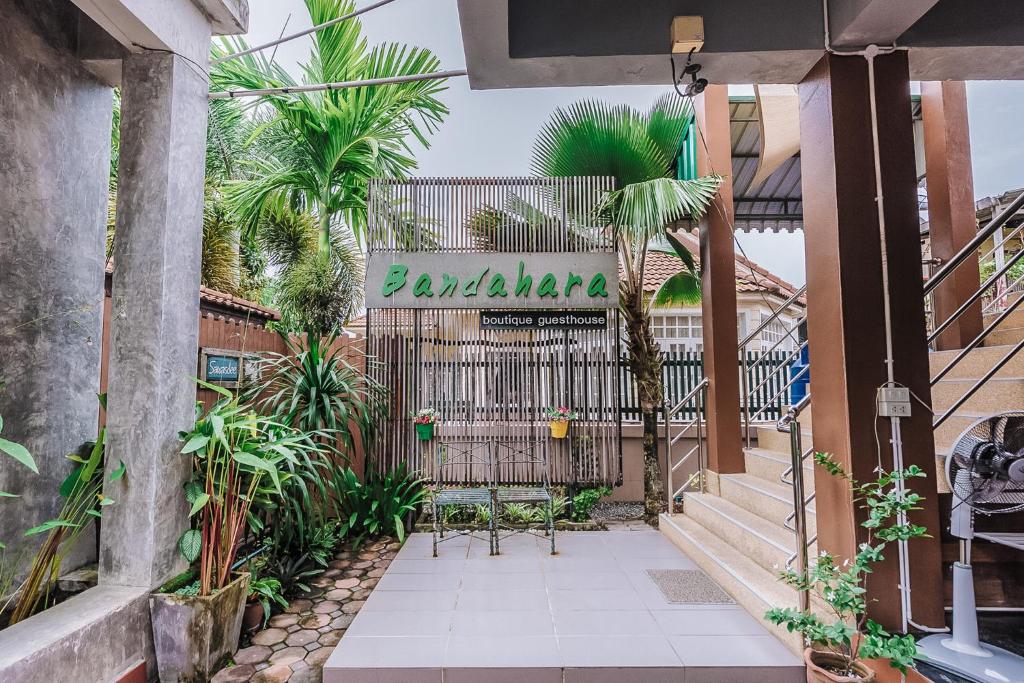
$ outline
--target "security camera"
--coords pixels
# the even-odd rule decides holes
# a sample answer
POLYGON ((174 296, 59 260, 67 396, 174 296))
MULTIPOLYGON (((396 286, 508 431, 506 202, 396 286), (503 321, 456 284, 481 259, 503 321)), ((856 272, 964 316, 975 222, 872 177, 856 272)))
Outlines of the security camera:
POLYGON ((699 78, 686 85, 683 93, 687 96, 695 96, 701 94, 705 90, 708 85, 707 79, 699 78))

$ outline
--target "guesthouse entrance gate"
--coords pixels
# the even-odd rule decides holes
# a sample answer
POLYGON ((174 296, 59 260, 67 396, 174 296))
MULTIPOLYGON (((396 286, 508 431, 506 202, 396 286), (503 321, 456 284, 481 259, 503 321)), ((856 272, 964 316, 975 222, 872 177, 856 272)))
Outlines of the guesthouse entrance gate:
MULTIPOLYGON (((368 372, 390 391, 390 413, 381 434, 369 450, 370 466, 385 471, 403 463, 427 477, 432 476, 437 448, 445 443, 483 441, 545 449, 552 483, 570 487, 621 483, 618 269, 614 237, 597 216, 597 206, 614 181, 609 178, 543 178, 453 179, 374 180, 370 184, 366 287, 368 372), (579 414, 565 439, 551 438, 545 409, 567 405, 579 414), (439 411, 432 441, 418 440, 410 415, 425 407, 439 411)), ((524 467, 502 475, 510 483, 538 483, 543 473, 524 467)))

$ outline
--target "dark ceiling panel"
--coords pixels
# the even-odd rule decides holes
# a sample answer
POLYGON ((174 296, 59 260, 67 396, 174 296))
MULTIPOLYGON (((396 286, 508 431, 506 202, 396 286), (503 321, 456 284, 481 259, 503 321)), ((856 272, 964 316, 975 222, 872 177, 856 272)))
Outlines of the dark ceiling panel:
POLYGON ((1024 0, 941 0, 899 39, 899 44, 912 47, 966 46, 1008 46, 1024 44, 1024 0))
POLYGON ((815 49, 822 45, 821 0, 510 0, 508 4, 509 28, 509 53, 512 58, 667 54, 670 46, 670 25, 673 17, 683 15, 702 15, 705 28, 705 52, 746 52, 815 49))

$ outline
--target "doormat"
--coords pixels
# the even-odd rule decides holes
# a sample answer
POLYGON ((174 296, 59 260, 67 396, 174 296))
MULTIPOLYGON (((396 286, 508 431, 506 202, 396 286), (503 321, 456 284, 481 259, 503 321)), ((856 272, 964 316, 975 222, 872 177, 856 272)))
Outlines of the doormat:
POLYGON ((658 587, 669 603, 676 604, 735 604, 734 600, 715 582, 701 570, 674 570, 648 569, 647 573, 651 579, 658 587))

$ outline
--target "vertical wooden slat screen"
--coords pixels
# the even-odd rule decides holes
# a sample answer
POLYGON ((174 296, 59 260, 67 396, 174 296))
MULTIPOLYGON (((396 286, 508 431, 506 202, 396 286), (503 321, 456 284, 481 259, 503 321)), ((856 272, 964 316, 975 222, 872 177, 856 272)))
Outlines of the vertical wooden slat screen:
MULTIPOLYGON (((433 473, 437 446, 443 442, 485 440, 545 448, 550 460, 552 481, 559 484, 613 484, 621 481, 620 410, 619 328, 618 311, 610 310, 604 330, 481 330, 478 309, 369 309, 367 317, 367 354, 374 359, 369 371, 390 390, 390 418, 372 453, 372 466, 384 471, 403 463, 428 477, 433 473), (550 439, 544 411, 547 407, 567 405, 581 413, 565 440, 550 439), (440 411, 434 442, 416 441, 410 413, 429 406, 440 411)), ((375 180, 370 183, 369 253, 423 251, 457 254, 472 252, 613 252, 615 239, 595 217, 597 205, 614 184, 611 178, 440 178, 403 181, 375 180)), ((539 468, 523 465, 502 476, 511 483, 533 483, 541 480, 539 468)))

